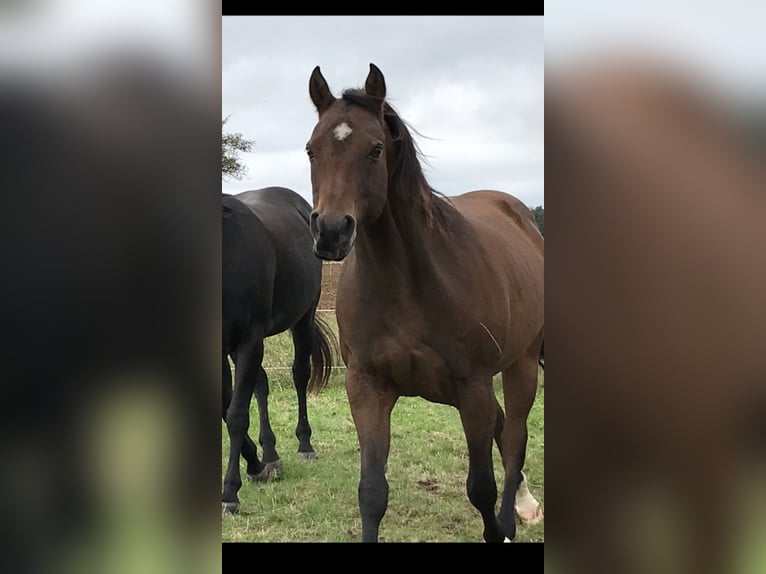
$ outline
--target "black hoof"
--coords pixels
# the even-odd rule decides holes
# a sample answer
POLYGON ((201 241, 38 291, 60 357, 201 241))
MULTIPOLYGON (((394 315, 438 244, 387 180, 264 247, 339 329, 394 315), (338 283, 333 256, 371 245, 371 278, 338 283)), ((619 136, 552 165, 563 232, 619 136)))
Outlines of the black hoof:
POLYGON ((512 540, 515 536, 515 524, 509 532, 504 526, 501 520, 497 520, 494 525, 489 525, 484 529, 483 536, 485 542, 490 543, 502 543, 510 539, 512 540))
POLYGON ((233 515, 238 513, 240 505, 239 502, 222 502, 222 515, 233 515))
POLYGON ((298 456, 303 459, 311 461, 316 460, 317 456, 316 452, 312 451, 308 452, 298 452, 298 456))
POLYGON ((254 475, 252 474, 248 474, 249 479, 254 482, 268 482, 269 480, 282 478, 283 472, 283 466, 281 460, 278 460, 270 463, 266 463, 263 469, 258 473, 254 475))

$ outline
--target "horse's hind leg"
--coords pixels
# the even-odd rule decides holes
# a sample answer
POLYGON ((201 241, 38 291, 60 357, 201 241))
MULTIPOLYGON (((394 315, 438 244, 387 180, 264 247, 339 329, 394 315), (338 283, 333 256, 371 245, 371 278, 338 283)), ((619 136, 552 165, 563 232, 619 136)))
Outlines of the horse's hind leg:
MULTIPOLYGON (((542 518, 542 514, 539 510, 540 506, 529 490, 524 472, 522 470, 521 475, 521 482, 516 492, 515 503, 516 512, 524 522, 532 524, 539 522, 542 518)), ((503 444, 504 413, 500 403, 496 401, 497 409, 495 432, 495 441, 502 457, 504 451, 503 444)), ((506 465, 506 459, 503 457, 503 464, 506 465)))
POLYGON ((298 448, 298 455, 305 459, 312 460, 316 458, 316 453, 310 442, 312 431, 309 423, 307 411, 307 389, 311 371, 310 359, 314 334, 313 323, 314 307, 291 329, 295 352, 292 373, 298 400, 298 421, 295 433, 299 443, 298 448))
MULTIPOLYGON (((501 458, 503 455, 503 445, 502 440, 505 416, 502 408, 499 402, 495 398, 496 410, 495 428, 494 435, 495 441, 499 451, 501 454, 501 458)), ((503 457, 503 463, 505 460, 503 457)))
MULTIPOLYGON (((247 475, 254 476, 261 472, 263 466, 258 458, 256 445, 247 433, 242 448, 242 456, 245 460, 247 464, 247 475)), ((223 384, 222 407, 222 418, 226 423, 226 414, 230 404, 232 396, 232 392, 231 369, 227 357, 223 356, 222 380, 223 384)))
POLYGON ((469 470, 466 484, 468 498, 481 514, 484 525, 483 537, 486 542, 502 542, 505 536, 495 515, 495 506, 497 499, 497 487, 494 475, 492 457, 492 446, 493 438, 498 427, 496 417, 499 406, 493 391, 491 381, 477 379, 466 383, 460 397, 458 407, 467 442, 469 458, 469 470))
POLYGON ((238 353, 234 387, 229 406, 225 418, 230 438, 230 450, 222 497, 222 512, 227 513, 236 513, 239 508, 239 500, 237 494, 242 485, 239 467, 239 459, 242 452, 249 425, 249 409, 256 382, 258 370, 263 357, 263 341, 259 339, 251 341, 241 346, 238 353))
POLYGON ((505 469, 505 480, 502 503, 498 519, 509 539, 514 539, 516 530, 515 517, 516 513, 523 522, 534 524, 542 520, 542 510, 539 503, 529 492, 525 477, 521 471, 525 462, 527 438, 527 418, 536 397, 539 341, 515 363, 503 371, 503 382, 506 417, 501 440, 502 444, 503 462, 505 469))
POLYGON ((260 362, 257 366, 255 385, 255 396, 257 401, 259 414, 259 442, 263 450, 262 469, 254 474, 249 473, 249 478, 254 481, 267 481, 271 478, 278 478, 282 476, 283 466, 280 458, 276 450, 276 438, 270 423, 268 408, 268 398, 269 392, 268 377, 260 362))

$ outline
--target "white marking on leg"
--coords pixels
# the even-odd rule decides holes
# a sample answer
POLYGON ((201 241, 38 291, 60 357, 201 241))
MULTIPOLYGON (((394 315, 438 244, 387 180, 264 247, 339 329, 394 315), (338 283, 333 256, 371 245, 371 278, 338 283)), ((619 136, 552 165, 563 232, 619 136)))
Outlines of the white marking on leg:
POLYGON ((539 523, 543 518, 543 512, 539 503, 534 497, 529 490, 525 475, 522 471, 522 480, 517 490, 515 497, 515 505, 516 511, 519 517, 524 523, 533 525, 539 523))
POLYGON ((346 122, 342 122, 342 123, 338 125, 333 129, 333 133, 336 140, 341 141, 345 140, 352 132, 352 130, 346 122))

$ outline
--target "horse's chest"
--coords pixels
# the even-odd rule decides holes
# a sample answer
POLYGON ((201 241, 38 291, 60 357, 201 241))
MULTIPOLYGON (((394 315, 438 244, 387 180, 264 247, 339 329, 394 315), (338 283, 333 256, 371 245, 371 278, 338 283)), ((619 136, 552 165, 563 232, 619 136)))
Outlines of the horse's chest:
POLYGON ((427 343, 411 338, 384 335, 378 337, 367 345, 351 352, 355 367, 375 376, 394 388, 400 396, 421 396, 434 401, 451 403, 452 399, 445 390, 448 381, 453 378, 452 368, 443 355, 427 343))

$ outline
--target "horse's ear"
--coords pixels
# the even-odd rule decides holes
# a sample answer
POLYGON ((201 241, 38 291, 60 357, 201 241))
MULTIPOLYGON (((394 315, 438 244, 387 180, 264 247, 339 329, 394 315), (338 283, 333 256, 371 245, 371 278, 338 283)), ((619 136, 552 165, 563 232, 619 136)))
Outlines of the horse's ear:
POLYGON ((326 81, 321 72, 319 66, 316 66, 311 75, 309 83, 309 90, 310 96, 319 114, 321 114, 334 103, 336 98, 333 96, 326 81))
POLYGON ((382 100, 385 99, 386 89, 384 77, 379 68, 372 63, 370 63, 370 70, 365 83, 365 92, 369 95, 373 96, 382 100))

